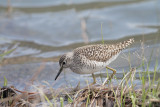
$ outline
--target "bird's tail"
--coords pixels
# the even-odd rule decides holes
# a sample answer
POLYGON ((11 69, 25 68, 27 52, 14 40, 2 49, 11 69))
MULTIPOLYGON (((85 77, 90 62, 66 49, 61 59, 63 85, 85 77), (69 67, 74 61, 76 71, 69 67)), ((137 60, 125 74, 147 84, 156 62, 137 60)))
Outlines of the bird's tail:
POLYGON ((119 49, 124 49, 133 43, 134 43, 134 38, 132 38, 128 40, 123 42, 118 43, 117 46, 119 49))

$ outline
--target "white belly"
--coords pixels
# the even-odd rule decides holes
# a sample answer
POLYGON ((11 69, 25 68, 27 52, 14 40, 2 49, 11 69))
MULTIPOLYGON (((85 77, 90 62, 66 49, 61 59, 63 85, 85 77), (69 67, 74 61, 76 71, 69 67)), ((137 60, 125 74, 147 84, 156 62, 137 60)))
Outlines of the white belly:
POLYGON ((86 63, 81 66, 77 64, 73 64, 75 65, 70 68, 73 72, 80 74, 89 74, 100 71, 108 65, 117 58, 119 54, 116 55, 112 57, 112 58, 105 62, 100 62, 91 60, 91 61, 88 60, 85 62, 86 63))

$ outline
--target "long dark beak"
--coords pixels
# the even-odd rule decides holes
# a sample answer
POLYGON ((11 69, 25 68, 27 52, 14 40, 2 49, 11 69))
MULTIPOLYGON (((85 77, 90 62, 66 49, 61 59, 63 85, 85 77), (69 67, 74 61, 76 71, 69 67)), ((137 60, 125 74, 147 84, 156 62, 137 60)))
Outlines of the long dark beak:
POLYGON ((55 80, 56 80, 62 71, 63 69, 63 65, 61 65, 60 69, 56 77, 55 76, 55 80))

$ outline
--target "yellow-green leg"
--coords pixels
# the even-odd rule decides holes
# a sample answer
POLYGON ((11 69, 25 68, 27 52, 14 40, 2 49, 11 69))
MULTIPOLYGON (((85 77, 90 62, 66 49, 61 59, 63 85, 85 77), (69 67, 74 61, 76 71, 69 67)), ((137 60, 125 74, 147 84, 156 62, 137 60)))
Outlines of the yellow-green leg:
POLYGON ((93 82, 92 84, 95 84, 96 83, 96 79, 94 74, 92 72, 93 82))
POLYGON ((96 84, 96 79, 94 74, 92 72, 93 82, 86 87, 84 88, 89 88, 89 86, 91 86, 95 84, 96 84))
POLYGON ((108 84, 108 81, 110 81, 116 73, 116 70, 112 68, 106 66, 106 68, 114 72, 112 74, 107 81, 108 84))

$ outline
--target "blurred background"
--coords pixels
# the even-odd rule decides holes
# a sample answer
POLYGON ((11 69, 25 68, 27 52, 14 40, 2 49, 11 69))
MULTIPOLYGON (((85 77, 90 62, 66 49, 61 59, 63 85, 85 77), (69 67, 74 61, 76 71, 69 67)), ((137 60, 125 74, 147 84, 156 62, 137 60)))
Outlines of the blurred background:
MULTIPOLYGON (((12 52, 1 59, 0 66, 0 86, 3 86, 4 76, 7 78, 9 85, 14 85, 15 87, 23 89, 26 84, 34 84, 36 85, 44 83, 45 80, 54 86, 56 88, 65 84, 76 85, 80 80, 83 85, 86 80, 92 81, 91 75, 82 75, 76 74, 67 69, 62 73, 57 81, 53 81, 59 69, 58 61, 60 56, 65 53, 71 51, 77 47, 89 44, 95 44, 102 43, 102 38, 106 44, 115 43, 135 37, 135 43, 129 48, 123 51, 117 59, 109 65, 117 70, 116 78, 121 79, 123 75, 123 71, 127 73, 130 67, 139 67, 143 61, 146 63, 150 62, 149 70, 153 70, 156 61, 160 61, 160 0, 0 0, 0 54, 12 49, 16 49, 12 52)), ((96 76, 99 83, 106 78, 106 70, 96 73, 96 76)), ((135 82, 139 83, 138 74, 135 82)), ((141 72, 140 68, 137 72, 141 72)), ((117 81, 112 80, 116 84, 117 81)))

